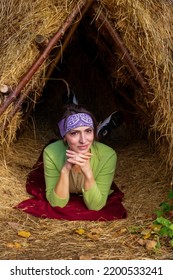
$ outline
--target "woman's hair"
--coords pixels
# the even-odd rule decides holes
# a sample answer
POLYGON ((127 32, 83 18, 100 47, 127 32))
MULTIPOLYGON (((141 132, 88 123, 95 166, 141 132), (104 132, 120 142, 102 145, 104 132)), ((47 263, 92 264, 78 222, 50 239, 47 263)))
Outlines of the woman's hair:
MULTIPOLYGON (((63 119, 67 119, 69 116, 73 114, 84 113, 88 114, 92 119, 93 120, 94 132, 94 140, 98 139, 97 138, 97 123, 96 119, 92 113, 82 106, 80 105, 72 104, 71 104, 64 106, 62 109, 62 115, 61 113, 62 117, 61 117, 58 122, 63 119)), ((59 132, 59 136, 62 138, 60 135, 60 130, 59 132)))

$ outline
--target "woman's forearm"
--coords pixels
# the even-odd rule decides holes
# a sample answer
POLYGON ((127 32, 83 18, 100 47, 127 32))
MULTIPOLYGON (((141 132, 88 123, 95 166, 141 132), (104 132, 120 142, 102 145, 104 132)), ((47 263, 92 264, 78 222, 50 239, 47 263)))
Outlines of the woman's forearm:
POLYGON ((60 176, 58 181, 56 185, 54 190, 57 196, 58 196, 63 199, 65 199, 69 197, 69 170, 65 167, 63 167, 60 173, 60 176))
POLYGON ((95 181, 92 170, 86 174, 85 175, 84 190, 86 191, 92 188, 92 187, 95 183, 95 181))

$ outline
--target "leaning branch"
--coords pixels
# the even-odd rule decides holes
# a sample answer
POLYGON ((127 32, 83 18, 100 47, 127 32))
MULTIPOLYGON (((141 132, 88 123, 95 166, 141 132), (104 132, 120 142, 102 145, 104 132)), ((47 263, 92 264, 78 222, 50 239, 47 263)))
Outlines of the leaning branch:
MULTIPOLYGON (((83 9, 76 19, 76 20, 69 32, 64 42, 63 43, 62 50, 59 50, 56 56, 51 65, 53 66, 48 70, 46 79, 48 79, 51 75, 55 65, 56 65, 61 57, 62 53, 65 49, 67 47, 69 40, 70 42, 71 37, 75 31, 80 22, 80 19, 83 18, 84 15, 87 11, 91 4, 94 0, 88 0, 88 2, 83 9)), ((0 133, 7 127, 8 123, 10 123, 14 116, 21 107, 22 104, 33 89, 33 84, 28 87, 28 88, 24 93, 20 95, 19 99, 16 101, 14 106, 9 113, 5 123, 3 125, 0 129, 0 133)), ((46 44, 44 43, 46 42, 45 38, 40 35, 38 37, 37 35, 35 40, 38 44, 43 46, 42 43, 46 44)), ((26 112, 23 124, 27 119, 32 109, 35 104, 35 102, 32 102, 29 107, 28 111, 26 112)), ((37 103, 37 98, 36 101, 37 103)))
POLYGON ((51 75, 55 67, 59 61, 62 56, 62 55, 64 51, 68 45, 68 44, 77 28, 80 23, 80 19, 84 16, 88 9, 91 5, 94 0, 88 0, 88 2, 84 8, 83 9, 81 13, 78 17, 74 24, 72 26, 68 34, 63 43, 61 50, 58 50, 58 51, 53 61, 52 61, 50 66, 46 74, 46 79, 48 79, 51 75))
POLYGON ((73 11, 72 12, 66 19, 63 25, 62 26, 53 37, 49 42, 47 46, 34 63, 18 84, 13 92, 8 97, 5 102, 1 105, 0 110, 0 116, 2 115, 7 108, 16 98, 20 93, 21 91, 32 77, 38 69, 41 66, 48 56, 53 48, 62 37, 66 31, 72 23, 78 14, 80 14, 80 10, 87 4, 88 0, 83 0, 75 6, 73 11))
MULTIPOLYGON (((132 59, 129 53, 129 52, 121 39, 119 35, 114 28, 113 28, 108 20, 104 14, 102 10, 100 13, 99 11, 99 19, 102 21, 103 25, 106 29, 113 40, 121 52, 123 56, 122 56, 124 61, 125 60, 133 72, 136 78, 136 79, 145 92, 146 94, 148 91, 148 89, 145 82, 143 77, 140 72, 137 68, 132 59)), ((98 11, 97 5, 94 5, 92 6, 96 14, 98 12, 97 9, 98 11)))

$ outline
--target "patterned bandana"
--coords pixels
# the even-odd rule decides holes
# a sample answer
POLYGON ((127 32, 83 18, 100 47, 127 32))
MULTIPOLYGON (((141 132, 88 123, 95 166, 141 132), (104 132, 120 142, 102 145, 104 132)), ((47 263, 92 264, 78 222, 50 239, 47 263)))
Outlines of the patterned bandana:
POLYGON ((93 130, 94 128, 94 126, 93 121, 90 115, 86 113, 76 113, 78 114, 73 114, 68 117, 63 119, 59 122, 58 121, 58 125, 60 132, 61 136, 64 137, 66 133, 75 128, 83 126, 87 126, 92 128, 93 130))

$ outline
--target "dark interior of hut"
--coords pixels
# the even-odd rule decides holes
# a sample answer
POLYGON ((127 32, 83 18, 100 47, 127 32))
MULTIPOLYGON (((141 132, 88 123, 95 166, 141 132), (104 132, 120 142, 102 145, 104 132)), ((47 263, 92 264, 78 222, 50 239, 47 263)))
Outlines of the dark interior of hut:
MULTIPOLYGON (((42 93, 42 96, 35 108, 34 113, 34 118, 41 118, 41 122, 49 122, 55 134, 57 134, 57 121, 64 103, 64 97, 67 93, 69 88, 74 93, 78 103, 83 105, 93 113, 97 119, 98 123, 102 121, 115 111, 119 111, 123 114, 124 121, 119 127, 109 133, 102 141, 111 145, 112 140, 121 143, 125 143, 130 138, 136 137, 138 124, 136 116, 136 110, 133 105, 133 95, 138 86, 133 79, 132 74, 120 59, 118 52, 115 48, 114 44, 111 39, 103 28, 98 31, 98 26, 91 24, 90 16, 85 16, 79 25, 62 54, 51 75, 46 83, 42 93), (123 68, 122 74, 126 78, 123 80, 115 77, 115 67, 117 73, 123 68), (126 100, 132 100, 130 103, 126 100)), ((57 48, 61 49, 63 42, 60 42, 57 48)), ((54 56, 55 48, 51 55, 54 56)))

